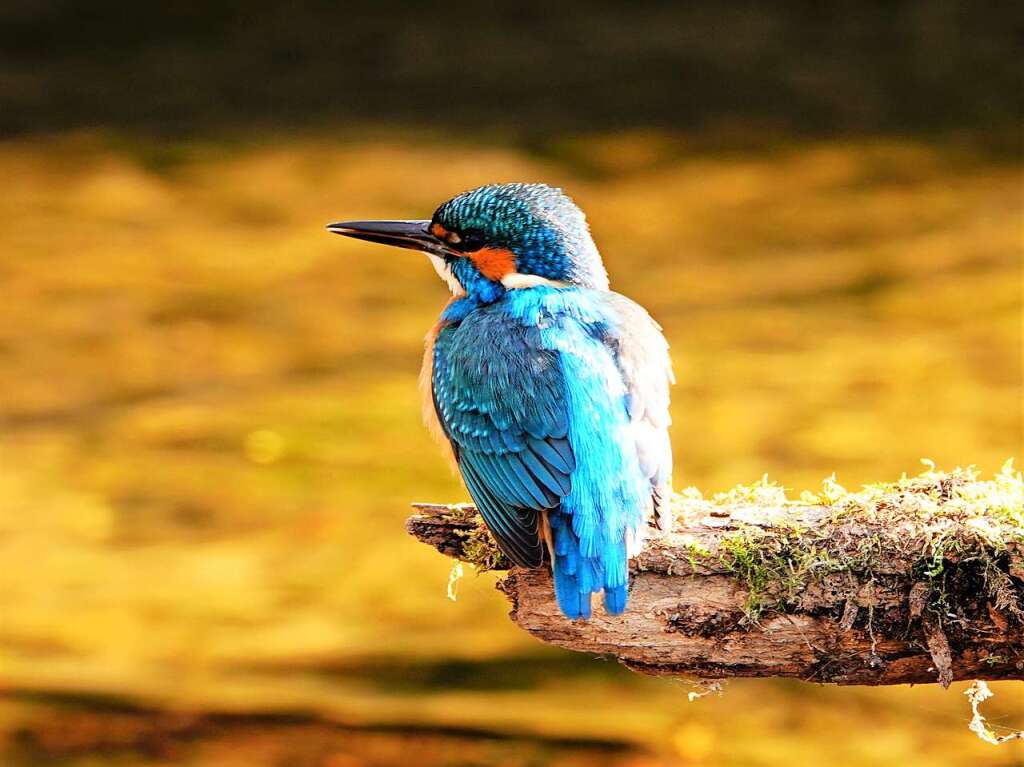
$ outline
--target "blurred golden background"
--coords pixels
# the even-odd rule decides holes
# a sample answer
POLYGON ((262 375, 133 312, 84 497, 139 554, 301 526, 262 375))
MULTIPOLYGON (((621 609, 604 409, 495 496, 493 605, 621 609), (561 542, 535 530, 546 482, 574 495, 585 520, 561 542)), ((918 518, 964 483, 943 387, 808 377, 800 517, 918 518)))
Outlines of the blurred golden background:
MULTIPOLYGON (((1020 82, 1010 12, 951 1, 769 10, 757 4, 490 5, 385 3, 357 10, 324 3, 92 4, 14 0, 0 10, 0 392, 0 759, 14 767, 140 765, 665 765, 1024 765, 1022 746, 987 747, 969 733, 962 688, 842 689, 771 680, 737 681, 691 704, 687 685, 635 676, 613 663, 542 647, 512 626, 490 576, 464 578, 455 603, 445 598, 450 562, 404 535, 409 501, 462 501, 467 495, 420 424, 417 376, 422 341, 447 293, 423 258, 332 237, 322 227, 336 218, 425 217, 446 197, 481 183, 526 179, 563 186, 587 212, 616 289, 644 304, 666 329, 679 378, 673 402, 677 486, 717 490, 768 475, 799 492, 834 472, 847 487, 917 471, 924 456, 944 467, 975 464, 988 475, 1022 451, 1020 82)), ((1024 726, 1023 686, 1004 682, 985 712, 996 727, 1024 726)))

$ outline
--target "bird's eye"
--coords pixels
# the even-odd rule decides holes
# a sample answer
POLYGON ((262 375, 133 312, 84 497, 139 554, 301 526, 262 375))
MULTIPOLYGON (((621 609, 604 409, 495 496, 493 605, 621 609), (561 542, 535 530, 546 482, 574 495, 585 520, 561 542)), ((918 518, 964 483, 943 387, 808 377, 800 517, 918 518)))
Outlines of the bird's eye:
POLYGON ((446 228, 438 222, 433 222, 429 228, 430 233, 447 244, 452 250, 463 252, 472 252, 484 247, 485 239, 481 231, 469 229, 458 232, 446 228))
POLYGON ((461 237, 455 232, 445 228, 443 225, 436 221, 431 223, 429 229, 430 233, 439 239, 452 246, 457 246, 461 241, 461 237))
POLYGON ((449 240, 450 243, 456 246, 459 250, 467 252, 478 250, 483 246, 484 242, 482 234, 474 230, 466 230, 459 234, 452 233, 456 239, 449 240))

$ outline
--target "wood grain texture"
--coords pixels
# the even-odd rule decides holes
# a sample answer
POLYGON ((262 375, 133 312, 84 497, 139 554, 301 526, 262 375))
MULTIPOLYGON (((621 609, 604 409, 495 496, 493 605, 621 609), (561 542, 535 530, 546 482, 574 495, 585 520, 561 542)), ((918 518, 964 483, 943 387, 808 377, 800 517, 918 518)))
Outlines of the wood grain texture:
MULTIPOLYGON (((591 622, 565 620, 556 606, 549 569, 509 569, 497 586, 511 600, 511 620, 542 641, 577 651, 613 655, 629 668, 651 675, 711 678, 736 677, 790 677, 819 682, 874 685, 938 682, 969 679, 1024 679, 1024 558, 1019 540, 996 540, 991 552, 977 548, 976 522, 962 513, 924 519, 891 503, 868 520, 856 514, 839 514, 828 505, 699 502, 678 513, 674 532, 664 537, 653 532, 642 552, 632 561, 629 605, 624 615, 610 616, 597 607, 591 622), (772 563, 806 571, 792 581, 753 585, 731 554, 738 539, 774 547, 772 563), (822 548, 820 561, 805 558, 809 539, 822 548), (751 609, 751 591, 760 588, 761 609, 751 609), (778 548, 779 540, 805 548, 778 548)), ((482 533, 471 508, 420 504, 406 526, 413 536, 453 558, 477 560, 482 533)))

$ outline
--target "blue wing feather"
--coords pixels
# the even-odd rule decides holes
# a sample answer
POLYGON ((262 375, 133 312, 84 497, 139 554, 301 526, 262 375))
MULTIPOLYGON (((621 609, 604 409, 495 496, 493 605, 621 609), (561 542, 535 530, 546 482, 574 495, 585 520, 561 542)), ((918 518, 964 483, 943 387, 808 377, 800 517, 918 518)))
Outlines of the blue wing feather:
MULTIPOLYGON (((550 466, 565 475, 567 479, 574 468, 562 453, 553 446, 554 439, 550 442, 533 438, 528 441, 528 448, 535 453, 538 458, 542 460, 550 466)), ((568 493, 568 488, 565 488, 563 494, 568 493)))
POLYGON ((613 615, 625 609, 628 585, 627 542, 642 535, 644 515, 671 465, 659 436, 653 449, 635 425, 646 418, 656 432, 665 428, 657 419, 667 415, 667 382, 647 384, 642 380, 652 367, 643 360, 651 347, 658 359, 658 343, 630 335, 629 321, 639 310, 663 347, 664 341, 645 312, 617 294, 579 289, 557 290, 540 287, 511 291, 492 304, 458 308, 441 327, 433 346, 432 389, 438 418, 451 443, 467 487, 500 547, 515 563, 534 568, 543 562, 541 514, 545 514, 551 529, 552 563, 558 604, 567 616, 589 618, 591 594, 604 589, 606 610, 613 615))
POLYGON ((534 568, 544 561, 539 512, 556 507, 570 484, 565 446, 548 446, 547 439, 564 439, 567 425, 559 393, 563 385, 556 355, 531 344, 537 340, 526 333, 529 328, 501 321, 498 317, 472 315, 468 321, 441 327, 433 348, 432 384, 437 414, 445 433, 456 448, 455 454, 466 485, 501 548, 515 563, 534 568))
POLYGON ((512 509, 495 497, 484 480, 478 475, 472 463, 461 465, 463 477, 480 512, 492 533, 502 542, 504 551, 513 559, 529 563, 541 563, 543 555, 543 548, 537 533, 537 520, 534 515, 525 514, 523 510, 512 509))

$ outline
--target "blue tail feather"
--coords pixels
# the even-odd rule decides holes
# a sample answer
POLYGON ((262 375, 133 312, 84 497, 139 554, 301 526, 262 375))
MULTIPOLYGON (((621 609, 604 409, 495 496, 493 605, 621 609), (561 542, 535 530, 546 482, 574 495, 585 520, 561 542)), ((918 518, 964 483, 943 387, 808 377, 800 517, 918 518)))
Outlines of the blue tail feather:
POLYGON ((627 601, 627 589, 625 585, 614 587, 606 587, 604 591, 604 603, 607 612, 614 615, 621 614, 625 609, 627 601))
POLYGON ((573 528, 567 515, 556 511, 549 515, 553 539, 554 561, 552 561, 556 596, 561 610, 569 618, 591 618, 591 595, 604 590, 604 603, 608 614, 618 614, 624 611, 628 597, 625 552, 623 544, 612 545, 598 557, 587 557, 581 551, 581 543, 573 528))
POLYGON ((554 565, 555 589, 559 606, 564 615, 571 619, 582 618, 589 619, 591 615, 591 594, 581 592, 575 575, 566 572, 557 561, 554 565))

